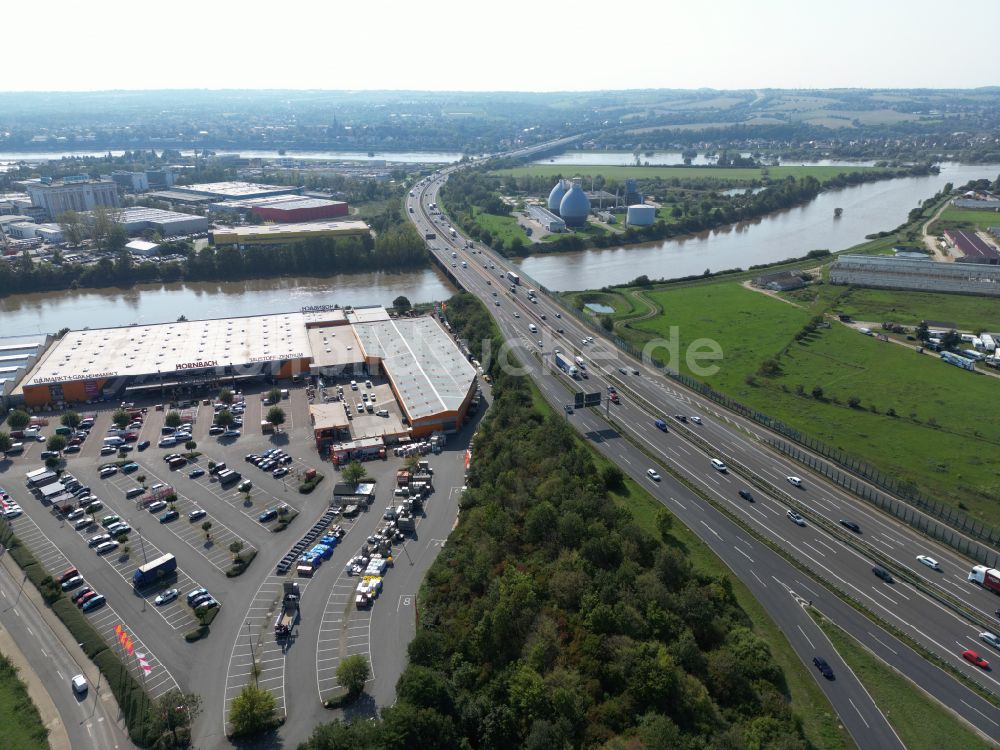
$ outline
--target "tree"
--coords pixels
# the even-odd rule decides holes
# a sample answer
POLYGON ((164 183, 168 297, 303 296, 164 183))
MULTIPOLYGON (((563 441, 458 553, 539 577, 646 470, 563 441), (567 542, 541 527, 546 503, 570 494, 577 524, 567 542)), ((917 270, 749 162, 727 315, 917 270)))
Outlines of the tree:
POLYGON ((113 413, 112 418, 113 423, 120 429, 125 428, 131 421, 131 417, 128 412, 122 409, 118 409, 113 413))
POLYGON ((210 530, 213 525, 211 521, 206 521, 202 523, 201 527, 205 534, 206 540, 210 540, 210 530))
POLYGON ((234 540, 229 546, 229 550, 233 555, 235 560, 238 562, 240 561, 240 554, 244 546, 243 542, 239 540, 234 540))
POLYGON ((67 211, 56 217, 66 242, 72 245, 79 245, 83 238, 85 228, 82 217, 77 211, 67 211))
POLYGON ((353 461, 343 469, 342 476, 345 482, 349 484, 355 484, 359 482, 367 476, 367 469, 358 461, 353 461))
POLYGON ((273 694, 252 684, 248 683, 238 695, 234 698, 231 706, 229 720, 233 727, 235 736, 246 737, 253 736, 269 730, 275 725, 275 716, 276 704, 273 694))
POLYGON ((929 328, 926 321, 921 321, 915 330, 915 335, 918 340, 924 343, 926 343, 930 337, 929 328))
POLYGON ((268 411, 266 417, 266 421, 273 425, 276 429, 285 422, 285 412, 279 406, 272 406, 268 411))
POLYGON ((170 410, 165 416, 165 426, 173 428, 179 427, 182 421, 180 413, 175 410, 170 410))
POLYGON ((350 696, 356 696, 361 693, 370 675, 370 668, 366 657, 360 654, 356 654, 344 658, 336 669, 336 674, 339 684, 347 690, 350 696))
POLYGON ((64 436, 56 434, 50 437, 47 442, 47 447, 49 451, 61 452, 66 448, 67 442, 64 436))
POLYGON ((7 418, 7 422, 10 428, 14 430, 23 430, 30 422, 30 417, 26 412, 19 410, 15 410, 10 412, 7 418))
POLYGON ((848 400, 849 407, 854 408, 859 408, 861 401, 860 397, 855 396, 851 396, 848 400))
POLYGON ((223 409, 215 416, 215 424, 227 429, 233 425, 235 418, 233 414, 228 409, 223 409))
POLYGON ((110 235, 115 224, 115 218, 111 211, 105 206, 96 206, 91 213, 92 221, 91 232, 95 245, 98 250, 104 250, 107 244, 107 240, 110 235))
POLYGON ((14 442, 9 433, 5 431, 0 431, 0 453, 3 453, 5 461, 7 457, 7 451, 9 451, 14 442))
POLYGON ((197 447, 196 441, 192 440, 188 440, 185 444, 185 449, 190 452, 195 450, 197 447))
POLYGON ((75 430, 79 425, 81 421, 80 415, 74 411, 69 411, 62 415, 60 421, 62 425, 75 430))
POLYGON ((812 397, 817 400, 823 400, 824 395, 824 391, 822 387, 818 386, 814 386, 811 392, 812 397))
POLYGON ((961 336, 953 329, 944 334, 942 337, 942 347, 946 350, 957 349, 961 342, 961 336))
POLYGON ((145 474, 139 474, 136 476, 136 480, 141 486, 145 487, 145 483, 147 478, 145 474))
POLYGON ((673 525, 673 516, 666 510, 662 508, 658 510, 656 518, 656 526, 662 540, 666 542, 670 538, 673 525))
POLYGON ((608 315, 600 315, 599 321, 601 325, 606 331, 611 332, 614 327, 614 323, 612 318, 608 315))
POLYGON ((404 314, 413 308, 409 300, 406 296, 400 295, 393 300, 393 309, 399 314, 404 314))
POLYGON ((223 388, 218 394, 217 399, 222 403, 227 405, 231 405, 234 400, 234 396, 233 391, 227 388, 223 388))
POLYGON ((269 390, 267 396, 268 403, 273 404, 277 404, 281 399, 281 389, 274 387, 269 390))
POLYGON ((201 696, 191 693, 184 693, 176 688, 165 693, 157 699, 151 710, 153 718, 158 724, 157 733, 171 732, 175 746, 180 746, 177 734, 178 729, 189 729, 201 712, 201 696))

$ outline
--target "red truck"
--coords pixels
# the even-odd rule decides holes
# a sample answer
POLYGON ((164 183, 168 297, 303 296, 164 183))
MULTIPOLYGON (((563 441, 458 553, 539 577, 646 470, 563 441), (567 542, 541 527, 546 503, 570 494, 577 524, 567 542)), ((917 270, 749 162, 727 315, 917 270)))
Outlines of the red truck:
POLYGON ((968 580, 977 583, 983 587, 996 593, 1000 594, 1000 570, 988 568, 982 565, 976 565, 968 575, 968 580))

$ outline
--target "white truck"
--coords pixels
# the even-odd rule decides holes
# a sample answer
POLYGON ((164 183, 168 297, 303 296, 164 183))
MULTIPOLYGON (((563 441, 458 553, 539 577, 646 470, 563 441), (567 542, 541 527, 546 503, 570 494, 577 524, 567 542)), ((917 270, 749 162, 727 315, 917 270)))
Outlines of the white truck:
POLYGON ((276 639, 288 637, 297 618, 299 610, 299 602, 300 596, 298 583, 287 579, 283 584, 283 603, 274 625, 274 631, 276 639))

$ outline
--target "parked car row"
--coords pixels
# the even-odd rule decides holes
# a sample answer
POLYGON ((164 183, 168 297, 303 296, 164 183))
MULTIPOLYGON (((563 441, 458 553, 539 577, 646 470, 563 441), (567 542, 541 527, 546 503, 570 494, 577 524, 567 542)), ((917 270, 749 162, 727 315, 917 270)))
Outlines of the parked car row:
POLYGON ((252 453, 245 456, 245 461, 261 469, 261 470, 270 472, 274 477, 279 478, 288 474, 289 472, 287 465, 293 462, 292 457, 280 449, 269 449, 260 454, 256 454, 252 453))
POLYGON ((63 572, 57 579, 63 591, 70 591, 82 586, 71 597, 72 601, 85 612, 89 612, 106 604, 106 598, 91 587, 85 585, 84 579, 76 568, 72 567, 63 572))

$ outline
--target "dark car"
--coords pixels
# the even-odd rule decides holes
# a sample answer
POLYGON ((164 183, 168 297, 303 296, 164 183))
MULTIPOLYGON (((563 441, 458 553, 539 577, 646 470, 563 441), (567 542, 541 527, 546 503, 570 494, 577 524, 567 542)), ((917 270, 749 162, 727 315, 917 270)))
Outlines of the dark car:
POLYGON ((170 522, 179 518, 179 511, 175 510, 169 510, 163 514, 159 517, 159 521, 161 524, 170 522))
POLYGON ((206 602, 215 599, 206 591, 193 597, 189 594, 188 601, 189 606, 195 608, 206 602))
POLYGON ((137 448, 139 451, 143 451, 147 449, 150 445, 150 440, 144 440, 137 443, 137 448))
POLYGON ((739 496, 743 499, 749 502, 754 502, 754 498, 752 494, 747 490, 739 490, 739 496))
POLYGON ((194 470, 189 473, 189 478, 194 479, 202 476, 205 474, 205 470, 199 468, 194 470))
POLYGON ((91 587, 87 586, 77 592, 72 596, 72 600, 74 604, 78 604, 89 594, 95 592, 91 587))
POLYGON ((893 583, 894 581, 892 576, 889 571, 882 567, 875 565, 872 569, 873 574, 880 578, 888 583, 893 583))
POLYGON ((102 595, 97 595, 84 603, 82 609, 84 612, 88 612, 98 608, 106 604, 106 598, 102 595))
POLYGON ((193 522, 198 520, 206 516, 207 512, 202 509, 194 509, 189 514, 189 521, 193 522))
POLYGON ((63 452, 67 454, 79 453, 81 449, 80 445, 76 444, 77 445, 70 445, 65 448, 63 452))
POLYGON ((199 588, 189 592, 186 596, 188 605, 192 605, 197 598, 202 596, 209 595, 207 589, 203 588, 199 588))
POLYGON ((834 680, 835 676, 832 669, 825 659, 819 656, 813 657, 813 663, 825 678, 829 680, 834 680))
POLYGON ((683 423, 685 423, 688 421, 686 416, 685 415, 675 414, 674 417, 677 420, 683 423))
POLYGON ((860 526, 857 522, 847 519, 840 519, 839 523, 846 528, 856 533, 860 534, 861 530, 860 526))
POLYGON ((258 520, 259 522, 264 523, 271 521, 277 518, 278 514, 277 510, 273 508, 266 510, 260 514, 259 513, 258 520))

